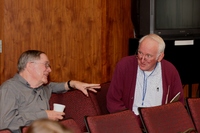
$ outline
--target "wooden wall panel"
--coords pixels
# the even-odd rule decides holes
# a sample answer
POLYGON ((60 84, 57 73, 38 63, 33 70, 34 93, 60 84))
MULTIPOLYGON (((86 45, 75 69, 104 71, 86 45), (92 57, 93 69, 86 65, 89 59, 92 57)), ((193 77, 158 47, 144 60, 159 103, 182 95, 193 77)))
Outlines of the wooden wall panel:
POLYGON ((103 11, 102 33, 103 37, 102 36, 103 43, 102 48, 102 52, 104 52, 102 55, 103 66, 102 70, 103 74, 103 79, 110 80, 111 80, 112 75, 116 64, 121 58, 128 55, 128 40, 133 37, 133 26, 131 20, 130 7, 131 9, 131 0, 115 0, 115 2, 109 0, 106 0, 102 7, 106 7, 103 11))
POLYGON ((121 1, 121 0, 112 1, 104 0, 45 0, 0 0, 2 2, 3 12, 3 37, 4 47, 3 52, 1 55, 1 73, 0 84, 7 79, 12 77, 16 72, 17 68, 16 67, 18 56, 24 51, 30 49, 37 49, 46 52, 51 63, 52 69, 50 76, 50 81, 65 81, 69 79, 75 79, 88 82, 99 82, 97 83, 105 82, 111 79, 112 74, 117 61, 124 56, 128 54, 128 39, 133 36, 132 34, 133 28, 130 16, 130 0, 121 1))
MULTIPOLYGON (((3 19, 4 11, 3 13, 4 9, 3 7, 4 1, 2 0, 0 0, 0 40, 4 39, 3 38, 3 19)), ((2 74, 3 74, 3 67, 4 69, 3 65, 4 67, 3 59, 4 57, 2 53, 0 53, 0 85, 3 78, 4 78, 2 74)))

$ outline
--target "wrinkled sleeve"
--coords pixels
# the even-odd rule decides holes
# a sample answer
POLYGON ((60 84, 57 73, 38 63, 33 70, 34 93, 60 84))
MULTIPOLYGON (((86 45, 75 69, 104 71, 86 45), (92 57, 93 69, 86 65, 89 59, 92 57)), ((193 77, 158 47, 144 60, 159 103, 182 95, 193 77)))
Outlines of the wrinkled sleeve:
POLYGON ((50 82, 48 86, 50 87, 48 88, 51 88, 53 93, 64 93, 68 91, 65 89, 65 82, 60 83, 54 82, 50 82))
POLYGON ((171 101, 174 96, 179 92, 181 93, 180 96, 179 101, 183 103, 184 105, 184 94, 182 84, 181 79, 177 70, 173 64, 169 63, 168 67, 166 64, 167 67, 166 70, 171 70, 166 73, 171 76, 168 76, 168 81, 170 81, 169 85, 170 84, 169 86, 168 84, 169 93, 169 97, 168 102, 171 101))

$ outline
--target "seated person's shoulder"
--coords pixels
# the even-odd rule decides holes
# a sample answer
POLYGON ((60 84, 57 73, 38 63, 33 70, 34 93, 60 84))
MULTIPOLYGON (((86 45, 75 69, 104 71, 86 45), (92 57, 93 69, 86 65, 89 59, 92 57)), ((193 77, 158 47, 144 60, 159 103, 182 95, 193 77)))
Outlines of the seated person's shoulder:
POLYGON ((135 56, 133 55, 129 56, 126 56, 120 59, 119 63, 123 62, 121 63, 125 62, 123 63, 128 62, 132 62, 137 61, 135 56))
POLYGON ((161 61, 162 67, 172 68, 176 68, 175 67, 170 61, 164 59, 161 61))

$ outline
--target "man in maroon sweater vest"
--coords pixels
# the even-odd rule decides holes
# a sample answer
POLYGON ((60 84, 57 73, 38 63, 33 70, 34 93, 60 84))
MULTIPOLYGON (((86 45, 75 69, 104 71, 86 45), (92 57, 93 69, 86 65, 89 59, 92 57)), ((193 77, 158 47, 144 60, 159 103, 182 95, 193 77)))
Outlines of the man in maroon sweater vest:
POLYGON ((139 114, 138 107, 148 107, 161 105, 169 103, 176 94, 180 92, 179 100, 184 104, 184 98, 182 85, 180 77, 178 72, 174 65, 167 61, 168 60, 163 59, 164 55, 165 44, 162 38, 155 34, 149 34, 140 39, 138 49, 136 55, 128 56, 123 58, 117 63, 111 82, 107 95, 107 107, 110 113, 116 112, 122 110, 128 109, 132 110, 138 119, 140 126, 141 124, 138 116, 139 114))

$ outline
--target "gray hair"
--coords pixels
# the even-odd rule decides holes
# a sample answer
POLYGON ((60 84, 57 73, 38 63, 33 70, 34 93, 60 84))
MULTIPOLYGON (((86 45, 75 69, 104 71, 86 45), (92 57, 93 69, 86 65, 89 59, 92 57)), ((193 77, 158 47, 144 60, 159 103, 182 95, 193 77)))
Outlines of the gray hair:
POLYGON ((162 52, 164 52, 165 48, 165 43, 163 39, 159 36, 156 34, 150 34, 143 36, 139 41, 139 46, 140 44, 144 39, 148 37, 153 39, 154 40, 159 43, 158 54, 162 52))
POLYGON ((42 54, 46 54, 44 52, 37 50, 30 50, 23 52, 20 57, 18 61, 18 66, 17 64, 18 68, 18 73, 22 71, 23 71, 26 66, 27 63, 35 60, 39 60, 40 59, 40 55, 42 54))

